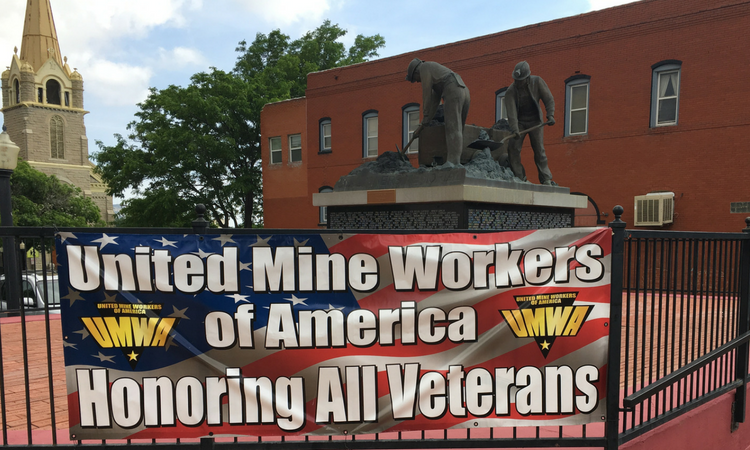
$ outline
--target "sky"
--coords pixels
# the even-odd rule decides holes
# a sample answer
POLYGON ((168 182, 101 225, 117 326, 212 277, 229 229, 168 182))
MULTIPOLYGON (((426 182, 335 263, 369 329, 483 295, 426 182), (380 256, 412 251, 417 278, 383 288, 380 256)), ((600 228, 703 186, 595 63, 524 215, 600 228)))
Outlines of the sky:
MULTIPOLYGON (((186 86, 193 74, 214 67, 228 71, 233 68, 237 55, 235 49, 239 41, 252 42, 257 34, 279 29, 294 39, 315 28, 327 19, 349 31, 343 40, 348 49, 357 34, 370 35, 379 34, 385 38, 386 46, 378 52, 381 58, 542 22, 628 3, 634 0, 535 0, 531 1, 489 0, 410 0, 378 0, 374 2, 359 0, 50 0, 62 55, 67 56, 70 67, 77 69, 84 79, 84 108, 90 112, 85 119, 91 154, 96 153, 95 140, 110 145, 115 144, 114 133, 127 135, 127 124, 134 119, 138 103, 146 99, 150 87, 162 89, 170 85, 186 86)), ((21 45, 26 0, 2 0, 3 10, 0 16, 0 58, 6 58, 5 66, 10 65, 14 47, 21 45)))

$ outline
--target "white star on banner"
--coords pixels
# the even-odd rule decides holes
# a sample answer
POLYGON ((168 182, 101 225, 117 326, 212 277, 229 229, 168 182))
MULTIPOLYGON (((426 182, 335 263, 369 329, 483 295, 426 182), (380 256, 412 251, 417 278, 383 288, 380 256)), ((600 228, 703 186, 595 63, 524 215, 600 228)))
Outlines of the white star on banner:
POLYGON ((62 299, 66 299, 70 301, 69 307, 70 306, 71 306, 78 300, 85 300, 79 295, 81 294, 77 291, 69 288, 69 292, 67 296, 61 297, 62 299))
POLYGON ((293 293, 291 298, 286 298, 283 300, 288 300, 292 302, 294 307, 295 306, 298 304, 301 304, 307 306, 305 302, 306 299, 307 301, 307 298, 297 298, 293 293))
POLYGON ((86 328, 84 327, 83 329, 76 331, 73 332, 81 335, 81 340, 83 340, 89 336, 90 334, 86 328))
POLYGON ((225 296, 235 300, 235 304, 241 302, 239 301, 250 302, 246 299, 250 296, 248 295, 234 294, 232 295, 227 295, 225 296))
POLYGON ((176 247, 178 246, 175 245, 177 241, 170 241, 168 240, 164 237, 160 238, 162 239, 154 239, 154 241, 161 243, 163 247, 169 246, 177 248, 176 247))
POLYGON ((240 262, 240 271, 245 270, 251 271, 250 267, 252 264, 252 262, 248 263, 244 263, 240 262))
POLYGON ((91 355, 92 357, 97 358, 101 361, 99 362, 109 362, 113 363, 115 362, 111 360, 114 356, 115 355, 110 356, 106 356, 104 355, 100 352, 98 352, 98 355, 91 355))
POLYGON ((271 236, 270 236, 266 238, 262 238, 258 235, 256 235, 258 240, 254 243, 250 245, 250 247, 259 246, 271 246, 267 243, 271 238, 271 236))
POLYGON ((103 234, 102 238, 96 239, 97 240, 92 240, 92 242, 101 243, 100 250, 104 248, 105 246, 109 244, 113 244, 117 245, 116 239, 118 238, 117 236, 113 236, 111 237, 104 233, 103 234))
POLYGON ((294 247, 296 248, 302 246, 304 246, 309 240, 310 239, 305 239, 305 240, 301 242, 294 238, 294 247))
POLYGON ((189 308, 187 307, 181 310, 176 307, 176 306, 172 305, 174 312, 167 317, 174 317, 183 319, 190 320, 185 314, 185 311, 189 308))
POLYGON ((222 247, 227 243, 237 243, 232 239, 232 235, 221 235, 217 238, 211 239, 215 241, 220 241, 222 247))
POLYGON ((192 252, 192 254, 197 254, 201 259, 205 259, 208 256, 214 254, 209 252, 205 252, 201 249, 198 249, 198 252, 192 252))
POLYGON ((67 238, 68 239, 77 239, 77 237, 71 232, 58 232, 57 235, 61 238, 61 242, 65 242, 67 238))
POLYGON ((76 346, 77 344, 72 343, 68 343, 68 342, 63 340, 63 347, 65 348, 69 347, 74 349, 77 350, 76 346))

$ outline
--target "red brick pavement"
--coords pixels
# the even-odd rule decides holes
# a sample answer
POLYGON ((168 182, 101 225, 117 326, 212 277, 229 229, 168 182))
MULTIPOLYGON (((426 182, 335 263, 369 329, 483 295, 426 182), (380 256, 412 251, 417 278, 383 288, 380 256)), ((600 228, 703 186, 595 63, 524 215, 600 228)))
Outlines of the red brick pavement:
POLYGON ((26 430, 29 425, 27 410, 31 413, 31 430, 52 430, 52 401, 54 401, 55 429, 68 429, 68 415, 60 315, 50 315, 49 320, 51 359, 52 369, 50 374, 47 353, 47 322, 44 316, 30 316, 26 318, 27 353, 29 369, 28 374, 29 383, 27 396, 25 385, 22 324, 19 318, 0 318, 0 327, 2 343, 2 368, 4 380, 5 410, 7 417, 3 418, 7 425, 9 431, 26 430), (51 396, 49 382, 51 377, 53 386, 53 396, 51 396))

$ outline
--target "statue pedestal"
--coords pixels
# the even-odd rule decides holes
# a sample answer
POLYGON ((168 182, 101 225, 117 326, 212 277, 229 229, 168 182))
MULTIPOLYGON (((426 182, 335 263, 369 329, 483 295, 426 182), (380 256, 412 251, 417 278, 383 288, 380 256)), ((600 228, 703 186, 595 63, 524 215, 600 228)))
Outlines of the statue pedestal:
POLYGON ((517 230, 573 227, 574 209, 587 207, 587 197, 569 194, 569 188, 473 178, 467 177, 465 169, 455 169, 416 174, 377 174, 355 177, 348 183, 337 184, 337 191, 313 194, 313 205, 327 207, 328 229, 393 230, 447 230, 458 229, 481 230, 517 230))

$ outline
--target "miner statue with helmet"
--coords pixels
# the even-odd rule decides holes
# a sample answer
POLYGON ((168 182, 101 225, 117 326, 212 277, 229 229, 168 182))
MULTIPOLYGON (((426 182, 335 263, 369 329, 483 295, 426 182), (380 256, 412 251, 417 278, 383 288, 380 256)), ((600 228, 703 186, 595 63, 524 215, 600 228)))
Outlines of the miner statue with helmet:
POLYGON ((447 151, 447 161, 455 165, 459 165, 463 148, 463 131, 466 121, 470 104, 470 97, 469 90, 459 75, 440 64, 415 58, 408 66, 406 80, 412 82, 420 82, 422 86, 423 100, 423 119, 415 134, 419 133, 421 129, 432 121, 443 98, 444 103, 445 138, 447 151))
POLYGON ((544 125, 554 125, 554 99, 547 85, 541 77, 531 75, 530 66, 525 60, 516 65, 512 74, 514 81, 507 90, 504 98, 506 107, 509 125, 515 136, 509 143, 508 152, 508 158, 512 171, 517 178, 526 181, 526 175, 521 160, 520 154, 525 136, 528 134, 533 151, 540 183, 544 185, 556 186, 549 168, 543 142, 543 131, 544 125), (544 104, 547 122, 543 121, 543 114, 539 103, 540 99, 544 104))

